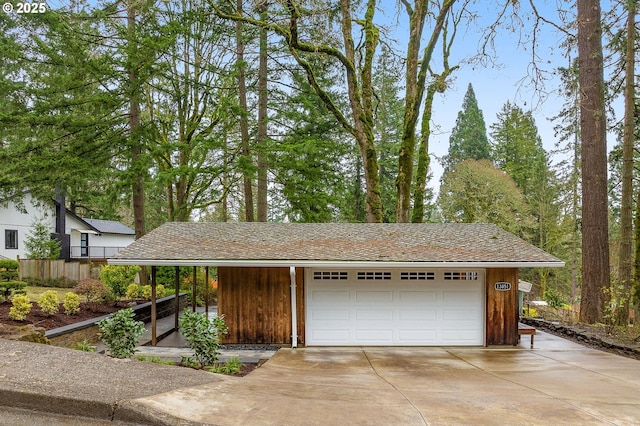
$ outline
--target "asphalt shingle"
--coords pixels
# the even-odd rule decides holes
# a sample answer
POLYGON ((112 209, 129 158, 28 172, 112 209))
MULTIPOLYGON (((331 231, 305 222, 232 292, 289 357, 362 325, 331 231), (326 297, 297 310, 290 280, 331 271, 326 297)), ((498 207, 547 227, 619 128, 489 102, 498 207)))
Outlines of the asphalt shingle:
POLYGON ((508 262, 554 263, 562 267, 562 262, 555 257, 492 224, 399 224, 293 223, 184 223, 166 223, 125 248, 114 260, 134 260, 193 261, 260 260, 394 262, 508 262))

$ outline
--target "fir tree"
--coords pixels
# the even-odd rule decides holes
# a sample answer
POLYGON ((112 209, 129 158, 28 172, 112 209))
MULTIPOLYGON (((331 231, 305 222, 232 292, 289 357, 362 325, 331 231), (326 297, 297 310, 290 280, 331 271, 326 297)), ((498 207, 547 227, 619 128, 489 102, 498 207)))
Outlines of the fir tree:
POLYGON ((476 160, 491 159, 491 149, 487 136, 486 127, 482 112, 478 106, 474 90, 470 82, 464 98, 462 108, 458 115, 455 126, 452 131, 449 141, 449 148, 448 155, 442 160, 446 172, 458 163, 466 159, 472 159, 476 160))

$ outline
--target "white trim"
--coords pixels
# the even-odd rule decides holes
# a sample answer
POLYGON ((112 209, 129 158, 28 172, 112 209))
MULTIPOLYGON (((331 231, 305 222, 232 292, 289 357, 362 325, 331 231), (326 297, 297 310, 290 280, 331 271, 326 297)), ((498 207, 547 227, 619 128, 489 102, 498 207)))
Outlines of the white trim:
POLYGON ((112 258, 107 260, 108 264, 121 265, 162 266, 204 266, 257 267, 316 267, 339 268, 455 268, 516 268, 539 267, 564 267, 566 262, 474 262, 470 261, 464 262, 460 261, 454 262, 435 262, 431 261, 421 262, 375 261, 328 261, 306 260, 218 260, 212 259, 188 260, 150 259, 112 258))

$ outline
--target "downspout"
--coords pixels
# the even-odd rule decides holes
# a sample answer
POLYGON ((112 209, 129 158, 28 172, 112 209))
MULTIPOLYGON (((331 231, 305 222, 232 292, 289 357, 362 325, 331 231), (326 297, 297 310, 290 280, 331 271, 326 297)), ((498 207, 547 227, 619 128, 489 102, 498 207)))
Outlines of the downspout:
POLYGON ((291 316, 292 336, 291 347, 296 349, 298 340, 297 323, 297 305, 296 276, 296 272, 295 267, 291 266, 290 269, 290 279, 291 301, 291 316))

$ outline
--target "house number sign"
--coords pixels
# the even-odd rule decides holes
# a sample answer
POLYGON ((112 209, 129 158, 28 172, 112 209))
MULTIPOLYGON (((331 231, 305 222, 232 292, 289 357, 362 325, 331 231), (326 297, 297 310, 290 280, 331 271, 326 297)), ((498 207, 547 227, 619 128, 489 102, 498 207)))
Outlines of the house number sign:
POLYGON ((494 286, 495 290, 500 291, 507 291, 511 290, 511 283, 507 282, 496 282, 494 286))

